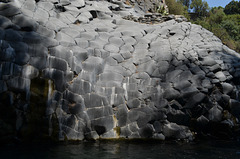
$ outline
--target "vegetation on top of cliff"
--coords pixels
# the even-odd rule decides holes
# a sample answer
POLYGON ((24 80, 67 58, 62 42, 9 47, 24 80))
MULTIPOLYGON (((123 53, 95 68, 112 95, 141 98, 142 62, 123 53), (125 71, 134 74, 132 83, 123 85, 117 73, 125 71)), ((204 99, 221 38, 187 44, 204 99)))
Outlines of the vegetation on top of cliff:
POLYGON ((193 23, 200 25, 205 28, 212 32, 226 45, 237 52, 240 52, 240 2, 232 0, 225 8, 221 7, 219 7, 209 8, 208 4, 206 1, 202 0, 166 0, 166 4, 168 5, 170 14, 174 14, 183 15, 187 18, 193 23))

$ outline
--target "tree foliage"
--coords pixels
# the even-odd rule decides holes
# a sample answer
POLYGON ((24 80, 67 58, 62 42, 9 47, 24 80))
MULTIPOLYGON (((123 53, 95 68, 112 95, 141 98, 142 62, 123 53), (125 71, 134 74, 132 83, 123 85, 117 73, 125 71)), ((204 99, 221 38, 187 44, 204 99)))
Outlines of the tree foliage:
POLYGON ((209 14, 209 22, 210 24, 214 24, 214 23, 216 24, 220 24, 223 20, 225 16, 225 14, 223 10, 225 9, 221 7, 215 7, 213 8, 212 8, 209 14))
POLYGON ((239 2, 237 1, 232 0, 228 5, 227 4, 224 10, 225 14, 229 14, 227 15, 232 14, 240 14, 240 0, 239 2))
POLYGON ((189 9, 191 2, 191 0, 179 0, 179 2, 181 2, 185 7, 186 5, 187 9, 189 9))
POLYGON ((192 8, 194 12, 195 13, 199 16, 207 16, 208 13, 210 8, 209 7, 208 3, 206 1, 198 0, 192 0, 192 2, 190 6, 191 10, 192 8))
POLYGON ((224 8, 220 7, 214 7, 216 8, 212 8, 207 17, 203 18, 199 18, 195 21, 193 21, 193 22, 202 26, 212 32, 219 38, 221 39, 223 43, 232 49, 237 50, 235 51, 240 52, 240 45, 239 47, 240 41, 240 14, 228 15, 227 16, 224 12, 224 8))

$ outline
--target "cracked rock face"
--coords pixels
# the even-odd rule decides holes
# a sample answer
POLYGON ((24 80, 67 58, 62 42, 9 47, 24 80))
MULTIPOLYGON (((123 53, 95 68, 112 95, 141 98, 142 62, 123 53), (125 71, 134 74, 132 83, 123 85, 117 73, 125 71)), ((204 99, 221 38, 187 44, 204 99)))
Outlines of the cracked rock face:
POLYGON ((211 134, 217 136, 232 136, 234 128, 238 127, 240 116, 239 85, 240 69, 240 55, 222 44, 220 40, 211 33, 200 26, 179 19, 170 18, 164 22, 151 25, 123 19, 124 16, 143 17, 143 13, 127 5, 122 1, 95 1, 73 0, 13 0, 11 1, 0 1, 0 102, 1 111, 0 123, 12 125, 20 135, 29 134, 34 138, 42 137, 44 133, 62 140, 66 139, 75 140, 107 138, 153 138, 163 140, 167 138, 193 140, 193 133, 209 133, 212 125, 221 125, 213 127, 219 132, 211 134), (9 123, 7 114, 11 110, 14 117, 9 123))

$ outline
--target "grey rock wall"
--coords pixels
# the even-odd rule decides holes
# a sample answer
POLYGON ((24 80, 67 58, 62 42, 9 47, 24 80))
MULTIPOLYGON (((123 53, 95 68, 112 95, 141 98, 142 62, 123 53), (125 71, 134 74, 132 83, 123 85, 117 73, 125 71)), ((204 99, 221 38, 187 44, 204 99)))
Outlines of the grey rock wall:
POLYGON ((165 18, 164 22, 151 25, 122 19, 127 16, 144 17, 143 13, 127 5, 121 1, 95 1, 73 0, 15 0, 7 2, 0 1, 0 100, 1 110, 9 111, 4 108, 14 109, 16 114, 10 123, 4 115, 2 115, 3 124, 16 126, 19 137, 33 128, 35 131, 29 131, 35 136, 38 130, 62 140, 67 139, 72 140, 122 138, 132 139, 139 138, 153 138, 163 140, 167 138, 192 140, 195 134, 209 134, 220 137, 232 137, 239 125, 240 113, 239 89, 240 65, 240 55, 222 44, 220 40, 211 33, 200 26, 186 22, 184 18, 165 18))

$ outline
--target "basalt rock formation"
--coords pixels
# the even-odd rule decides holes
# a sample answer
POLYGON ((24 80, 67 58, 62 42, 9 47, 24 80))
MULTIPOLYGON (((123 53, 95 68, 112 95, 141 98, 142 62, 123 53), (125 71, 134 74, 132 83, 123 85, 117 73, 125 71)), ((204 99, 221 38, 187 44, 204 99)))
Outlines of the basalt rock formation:
POLYGON ((207 134, 218 137, 231 138, 238 135, 240 112, 239 90, 240 82, 240 55, 227 47, 216 37, 210 32, 200 26, 186 22, 186 18, 179 16, 144 13, 138 4, 131 6, 127 2, 119 0, 106 1, 62 0, 11 0, 7 1, 0 1, 0 135, 0 141, 13 138, 36 140, 50 137, 59 140, 69 140, 126 138, 131 139, 139 138, 172 139, 185 139, 192 140, 196 134, 207 134), (155 21, 149 24, 149 19, 155 21))

